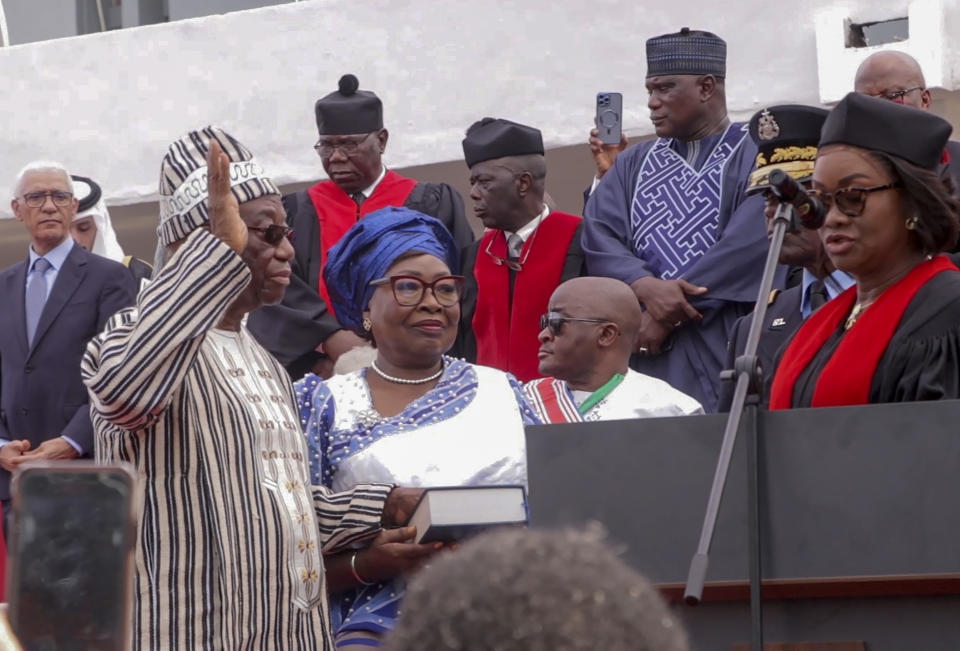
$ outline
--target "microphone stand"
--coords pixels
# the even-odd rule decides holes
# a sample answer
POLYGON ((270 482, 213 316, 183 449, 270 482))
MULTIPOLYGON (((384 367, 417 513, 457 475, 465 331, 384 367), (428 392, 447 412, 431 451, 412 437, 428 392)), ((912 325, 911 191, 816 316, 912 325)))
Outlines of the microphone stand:
POLYGON ((796 229, 796 211, 791 203, 781 198, 773 222, 773 229, 763 275, 749 330, 744 353, 736 358, 733 371, 723 371, 721 379, 737 381, 722 443, 697 550, 690 563, 684 598, 687 605, 697 605, 701 600, 709 562, 709 553, 733 451, 742 419, 746 421, 747 439, 749 545, 751 624, 751 642, 753 651, 763 651, 763 628, 761 582, 762 576, 759 491, 759 445, 757 411, 763 383, 763 376, 756 353, 784 236, 788 229, 796 229))

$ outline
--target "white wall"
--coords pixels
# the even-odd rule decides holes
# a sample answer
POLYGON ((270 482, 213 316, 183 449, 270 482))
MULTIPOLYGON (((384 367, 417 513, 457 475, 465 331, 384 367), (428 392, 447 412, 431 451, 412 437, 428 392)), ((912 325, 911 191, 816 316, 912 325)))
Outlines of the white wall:
MULTIPOLYGON (((312 102, 334 88, 342 72, 357 73, 363 88, 376 90, 385 103, 385 120, 392 133, 386 161, 395 167, 460 159, 462 133, 471 122, 486 115, 510 118, 541 127, 548 147, 583 142, 592 120, 594 95, 598 90, 623 91, 627 134, 650 133, 643 86, 645 38, 687 26, 715 31, 728 41, 728 96, 732 115, 745 119, 761 105, 787 101, 814 104, 821 102, 815 18, 823 8, 883 18, 905 15, 907 0, 808 0, 801 2, 754 0, 660 3, 613 0, 572 1, 524 0, 313 0, 223 15, 0 49, 0 78, 6 82, 0 187, 12 185, 17 169, 33 158, 52 158, 101 181, 111 202, 136 203, 155 197, 159 162, 168 144, 188 130, 209 123, 222 125, 249 146, 278 183, 308 181, 323 174, 312 146, 316 139, 312 102)), ((952 45, 944 78, 955 84, 960 54, 952 45)), ((917 0, 940 3, 951 24, 960 24, 954 0, 917 0)))

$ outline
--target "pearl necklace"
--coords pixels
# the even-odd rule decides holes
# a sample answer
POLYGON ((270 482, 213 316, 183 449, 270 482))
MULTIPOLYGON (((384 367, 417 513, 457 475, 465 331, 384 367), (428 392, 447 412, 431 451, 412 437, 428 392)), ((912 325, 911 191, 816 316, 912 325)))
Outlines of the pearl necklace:
POLYGON ((419 379, 408 379, 395 377, 387 374, 379 368, 375 360, 370 363, 372 368, 379 376, 388 381, 399 384, 414 385, 423 384, 437 379, 443 374, 445 366, 442 360, 441 362, 441 367, 437 372, 427 377, 419 379))

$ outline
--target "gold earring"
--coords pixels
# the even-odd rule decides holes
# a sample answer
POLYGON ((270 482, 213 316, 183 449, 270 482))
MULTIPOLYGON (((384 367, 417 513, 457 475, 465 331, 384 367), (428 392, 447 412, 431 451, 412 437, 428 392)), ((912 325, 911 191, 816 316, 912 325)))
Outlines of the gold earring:
POLYGON ((364 330, 368 332, 371 331, 372 327, 372 323, 369 317, 364 317, 362 322, 362 326, 364 330))
POLYGON ((905 221, 905 226, 907 230, 915 230, 919 222, 918 216, 913 216, 905 221))

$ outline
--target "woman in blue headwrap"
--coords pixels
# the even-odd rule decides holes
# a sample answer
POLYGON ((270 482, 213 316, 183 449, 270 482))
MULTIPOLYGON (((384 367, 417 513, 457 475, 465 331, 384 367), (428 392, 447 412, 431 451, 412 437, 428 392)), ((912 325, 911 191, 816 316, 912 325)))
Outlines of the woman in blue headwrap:
MULTIPOLYGON (((343 488, 368 481, 417 486, 526 484, 524 425, 538 422, 515 379, 507 373, 444 356, 456 339, 463 279, 451 271, 459 268, 456 245, 441 221, 407 208, 385 208, 363 218, 331 249, 324 273, 335 315, 343 326, 372 341, 377 355, 369 368, 325 381, 311 374, 296 384, 302 423, 308 439, 314 484, 343 488)), ((331 608, 338 649, 370 649, 393 626, 403 592, 402 570, 416 566, 433 547, 409 544, 411 530, 387 531, 368 549, 327 560, 330 592, 349 587, 340 599, 332 598, 331 608)))

